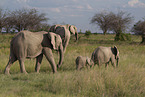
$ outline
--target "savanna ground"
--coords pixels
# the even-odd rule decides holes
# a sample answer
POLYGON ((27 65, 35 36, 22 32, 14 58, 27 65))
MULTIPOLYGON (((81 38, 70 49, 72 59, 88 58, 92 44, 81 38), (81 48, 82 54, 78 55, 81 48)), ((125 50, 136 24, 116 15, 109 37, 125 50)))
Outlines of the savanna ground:
MULTIPOLYGON (((26 69, 29 74, 20 74, 20 68, 18 62, 15 62, 11 67, 10 71, 11 75, 3 75, 4 69, 8 61, 9 56, 10 40, 15 35, 6 35, 0 35, 0 97, 57 97, 145 97, 145 45, 140 45, 141 37, 139 36, 131 36, 132 41, 125 42, 121 41, 115 42, 114 39, 114 35, 96 35, 94 34, 87 38, 83 35, 79 35, 80 37, 78 42, 74 42, 73 36, 71 40, 64 57, 64 61, 62 67, 57 71, 59 73, 53 74, 50 66, 45 57, 42 62, 41 68, 39 74, 35 73, 34 69, 35 65, 35 59, 25 61, 25 65, 26 69), (80 71, 75 71, 75 61, 76 57, 80 55, 85 56, 91 56, 93 50, 99 46, 113 46, 116 45, 120 52, 120 58, 119 67, 115 69, 110 64, 107 69, 103 68, 106 66, 102 65, 100 69, 96 66, 89 70, 85 68, 80 71)), ((56 61, 58 61, 58 54, 54 51, 55 55, 56 61)))

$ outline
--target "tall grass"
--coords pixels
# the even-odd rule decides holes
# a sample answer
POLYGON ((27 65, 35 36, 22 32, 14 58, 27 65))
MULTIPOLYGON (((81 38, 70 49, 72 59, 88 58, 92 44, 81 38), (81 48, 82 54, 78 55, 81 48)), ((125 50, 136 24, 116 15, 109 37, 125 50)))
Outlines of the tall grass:
MULTIPOLYGON (((9 55, 9 44, 10 40, 14 35, 0 35, 0 96, 7 97, 14 97, 18 96, 27 97, 47 97, 103 97, 145 97, 145 60, 144 62, 145 56, 145 45, 139 45, 141 38, 137 36, 131 36, 133 41, 122 42, 124 41, 114 42, 114 35, 92 35, 88 38, 81 34, 78 42, 74 42, 74 36, 71 40, 64 57, 64 61, 62 67, 58 69, 58 73, 54 74, 52 72, 50 65, 44 57, 40 71, 40 73, 38 74, 34 72, 35 63, 35 59, 25 61, 25 65, 26 69, 29 74, 27 75, 20 73, 20 69, 18 62, 14 63, 11 67, 10 71, 11 75, 4 75, 3 72, 6 65, 8 61, 9 55), (101 46, 113 46, 116 45, 120 52, 120 58, 119 67, 115 69, 109 64, 108 70, 103 64, 99 69, 96 65, 94 68, 88 69, 85 68, 80 71, 75 71, 75 60, 78 55, 87 56, 91 57, 91 54, 96 47, 101 46)), ((59 59, 58 53, 54 52, 54 55, 57 63, 59 59)))

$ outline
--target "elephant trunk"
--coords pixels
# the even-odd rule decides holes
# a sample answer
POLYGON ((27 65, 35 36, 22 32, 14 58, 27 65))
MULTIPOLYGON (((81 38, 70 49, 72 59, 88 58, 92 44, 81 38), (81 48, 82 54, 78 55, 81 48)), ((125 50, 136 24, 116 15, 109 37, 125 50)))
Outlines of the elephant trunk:
POLYGON ((77 32, 75 33, 76 41, 78 40, 78 33, 77 32))
POLYGON ((63 46, 61 44, 59 47, 59 56, 60 54, 59 64, 57 66, 59 69, 62 64, 64 55, 63 49, 63 46))
POLYGON ((80 65, 76 66, 76 70, 78 71, 82 68, 79 66, 80 65))
POLYGON ((118 67, 119 61, 119 57, 117 57, 117 60, 116 67, 118 67))

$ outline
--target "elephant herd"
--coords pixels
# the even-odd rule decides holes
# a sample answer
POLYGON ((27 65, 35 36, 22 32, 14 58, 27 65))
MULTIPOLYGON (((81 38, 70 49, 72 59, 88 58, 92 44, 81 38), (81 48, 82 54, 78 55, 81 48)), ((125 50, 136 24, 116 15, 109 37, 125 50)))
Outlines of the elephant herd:
MULTIPOLYGON (((62 25, 58 24, 56 25, 51 26, 48 32, 44 31, 38 32, 33 32, 26 30, 21 31, 17 33, 11 41, 10 46, 10 54, 8 63, 5 68, 4 72, 5 74, 9 74, 10 68, 13 63, 18 60, 20 65, 20 69, 21 73, 27 73, 25 69, 24 62, 26 58, 36 58, 36 62, 35 69, 36 72, 39 72, 43 57, 44 55, 49 62, 53 71, 53 73, 56 73, 58 67, 59 69, 62 64, 64 56, 64 54, 69 43, 70 37, 72 34, 75 35, 76 39, 77 42, 78 38, 78 34, 76 26, 67 24, 68 25, 62 25), (52 50, 54 50, 58 51, 59 55, 59 61, 57 65, 56 64, 53 55, 52 50)), ((76 69, 79 70, 83 68, 85 66, 89 66, 91 67, 95 65, 96 64, 100 65, 105 63, 106 65, 105 64, 106 68, 110 61, 115 68, 118 64, 119 60, 119 52, 116 46, 112 47, 100 47, 96 48, 92 54, 92 56, 91 58, 79 56, 76 59, 76 69), (115 62, 116 60, 117 62, 117 63, 115 62)))
POLYGON ((96 48, 92 54, 91 58, 79 56, 76 58, 76 69, 79 70, 83 68, 85 66, 87 66, 87 68, 90 67, 92 67, 96 64, 99 66, 103 64, 105 64, 105 67, 107 67, 110 61, 113 67, 114 67, 118 66, 119 60, 119 52, 116 46, 112 47, 105 47, 99 46, 101 47, 96 48))

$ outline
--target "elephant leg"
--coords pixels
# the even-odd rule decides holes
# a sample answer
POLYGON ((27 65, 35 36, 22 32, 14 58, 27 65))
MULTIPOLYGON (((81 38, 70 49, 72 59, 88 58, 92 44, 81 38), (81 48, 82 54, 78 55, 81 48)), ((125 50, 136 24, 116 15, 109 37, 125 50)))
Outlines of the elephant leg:
POLYGON ((10 74, 9 71, 11 66, 17 59, 13 57, 11 58, 10 58, 6 67, 5 68, 4 73, 6 74, 10 74))
POLYGON ((116 63, 113 63, 112 67, 113 66, 115 69, 116 67, 116 63))
POLYGON ((109 69, 108 68, 109 62, 105 63, 105 68, 109 69))
POLYGON ((24 59, 19 59, 20 69, 21 73, 23 73, 27 74, 27 73, 25 69, 24 63, 24 59))
POLYGON ((65 53, 67 46, 69 43, 70 37, 67 36, 67 37, 63 44, 63 49, 64 53, 65 53))
POLYGON ((101 62, 100 64, 100 60, 99 61, 98 59, 97 64, 100 69, 101 62))
POLYGON ((87 69, 89 70, 90 68, 89 64, 86 64, 87 69))
POLYGON ((43 54, 42 54, 40 55, 36 58, 36 59, 35 71, 38 73, 39 73, 40 68, 43 57, 43 54))
POLYGON ((111 59, 111 60, 112 65, 115 69, 116 67, 115 59, 111 59))
POLYGON ((55 73, 57 72, 57 68, 55 62, 52 52, 53 51, 49 48, 44 48, 43 52, 46 57, 46 58, 49 62, 52 68, 54 74, 55 73))

